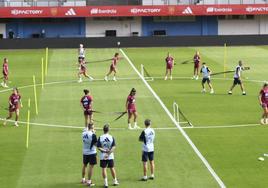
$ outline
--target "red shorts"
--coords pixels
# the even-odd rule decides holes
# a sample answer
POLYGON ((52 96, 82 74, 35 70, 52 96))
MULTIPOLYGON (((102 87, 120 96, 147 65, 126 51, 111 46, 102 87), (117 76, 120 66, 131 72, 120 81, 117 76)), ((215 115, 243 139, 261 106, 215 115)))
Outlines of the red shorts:
POLYGON ((132 108, 128 109, 128 114, 131 114, 136 113, 136 108, 132 108))
POLYGON ((84 115, 88 115, 91 116, 92 114, 92 110, 90 109, 86 110, 84 110, 84 115))
POLYGON ((262 106, 263 108, 267 108, 268 106, 268 102, 262 102, 262 106))
POLYGON ((3 72, 3 77, 6 81, 8 78, 8 74, 7 74, 3 72))
POLYGON ((10 104, 9 108, 9 112, 14 112, 18 110, 19 108, 19 106, 11 106, 10 104))
POLYGON ((194 68, 199 68, 199 63, 194 63, 194 68))
POLYGON ((166 69, 170 69, 169 70, 173 69, 173 65, 167 64, 166 67, 166 69))
POLYGON ((79 74, 87 75, 86 74, 86 69, 80 69, 79 74))
POLYGON ((113 72, 111 71, 115 72, 116 70, 116 66, 115 68, 112 64, 110 67, 110 71, 113 72))

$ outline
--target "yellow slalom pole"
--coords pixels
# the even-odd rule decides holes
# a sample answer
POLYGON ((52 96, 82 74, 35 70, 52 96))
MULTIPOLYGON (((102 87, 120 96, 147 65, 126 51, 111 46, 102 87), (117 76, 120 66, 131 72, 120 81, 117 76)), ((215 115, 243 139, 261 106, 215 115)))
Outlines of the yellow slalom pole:
POLYGON ((28 108, 30 108, 30 97, 28 100, 28 108))
MULTIPOLYGON (((224 70, 222 71, 226 72, 226 67, 227 69, 226 65, 227 61, 226 63, 227 59, 227 46, 225 42, 224 44, 224 59, 223 66, 224 70)), ((226 78, 226 74, 224 72, 224 78, 226 78)))
POLYGON ((47 77, 48 69, 48 46, 46 49, 46 53, 45 56, 46 54, 45 59, 45 74, 47 77))
POLYGON ((33 81, 34 93, 35 103, 35 107, 36 115, 38 115, 38 109, 37 98, 36 85, 35 75, 33 75, 33 81))
POLYGON ((42 90, 44 87, 44 58, 42 58, 41 61, 41 75, 42 79, 41 77, 42 81, 41 83, 42 85, 42 90))
POLYGON ((28 150, 29 144, 29 135, 30 129, 29 125, 30 121, 30 97, 28 100, 28 111, 27 122, 27 126, 26 141, 26 147, 28 150))

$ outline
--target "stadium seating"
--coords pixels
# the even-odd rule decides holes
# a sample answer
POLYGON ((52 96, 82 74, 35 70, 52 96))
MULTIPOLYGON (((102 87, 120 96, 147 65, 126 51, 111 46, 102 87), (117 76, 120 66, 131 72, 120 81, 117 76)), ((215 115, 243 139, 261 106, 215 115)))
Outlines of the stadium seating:
POLYGON ((64 0, 25 0, 27 1, 29 5, 34 6, 61 6, 64 2, 64 0))
POLYGON ((74 0, 76 1, 70 0, 66 0, 63 4, 62 6, 84 6, 88 5, 85 3, 88 3, 84 0, 74 0))
POLYGON ((28 7, 32 5, 27 4, 29 3, 23 0, 1 0, 0 2, 0 6, 11 7, 28 7))

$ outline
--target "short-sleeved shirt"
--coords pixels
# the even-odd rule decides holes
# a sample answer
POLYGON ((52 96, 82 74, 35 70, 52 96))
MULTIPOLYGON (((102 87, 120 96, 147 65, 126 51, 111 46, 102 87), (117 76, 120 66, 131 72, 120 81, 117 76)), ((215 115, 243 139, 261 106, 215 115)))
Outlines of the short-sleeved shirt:
POLYGON ((7 63, 3 63, 3 74, 7 75, 9 73, 8 64, 7 63))
POLYGON ((268 104, 268 88, 267 87, 265 88, 260 91, 261 99, 262 102, 268 104))
POLYGON ((82 105, 85 110, 89 110, 93 107, 92 106, 93 97, 89 95, 86 95, 82 97, 80 101, 82 105))
POLYGON ((83 58, 85 58, 85 49, 83 48, 79 48, 78 57, 83 58))
POLYGON ((241 77, 241 73, 243 69, 241 68, 243 67, 238 65, 235 70, 234 78, 240 78, 241 77))
POLYGON ((202 72, 203 78, 210 78, 210 72, 211 72, 209 68, 206 66, 202 66, 201 70, 200 71, 201 74, 202 72))
POLYGON ((149 128, 144 129, 141 134, 139 138, 139 140, 143 142, 142 149, 145 152, 153 152, 154 150, 154 146, 155 132, 152 128, 148 127, 149 128))
POLYGON ((127 97, 128 109, 134 109, 136 107, 135 104, 135 96, 130 95, 127 97))
POLYGON ((195 55, 193 59, 194 59, 194 63, 197 64, 199 64, 201 60, 201 57, 199 55, 195 55))
POLYGON ((97 153, 95 144, 97 143, 97 138, 96 134, 92 131, 84 129, 83 133, 82 131, 83 148, 83 155, 90 155, 95 154, 97 153))
MULTIPOLYGON (((97 147, 102 148, 106 150, 110 150, 116 145, 115 143, 115 139, 109 134, 104 134, 100 136, 97 143, 97 147)), ((111 153, 108 157, 107 153, 103 152, 101 152, 100 155, 100 160, 113 160, 114 158, 114 153, 111 153)))
POLYGON ((172 66, 174 61, 174 58, 170 56, 171 57, 166 57, 165 62, 166 60, 166 64, 169 66, 172 66))
POLYGON ((116 67, 117 63, 118 63, 119 59, 118 57, 113 57, 112 60, 112 64, 111 65, 112 67, 116 67))
POLYGON ((19 105, 19 101, 21 100, 21 96, 18 94, 17 95, 13 93, 9 98, 9 100, 11 104, 12 105, 16 107, 20 106, 19 105))

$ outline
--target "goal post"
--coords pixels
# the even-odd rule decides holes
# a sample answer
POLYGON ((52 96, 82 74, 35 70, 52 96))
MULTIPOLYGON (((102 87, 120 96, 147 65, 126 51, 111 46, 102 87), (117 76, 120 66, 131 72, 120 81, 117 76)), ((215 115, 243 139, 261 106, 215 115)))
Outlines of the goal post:
POLYGON ((179 105, 175 102, 173 102, 173 116, 174 118, 181 127, 187 127, 185 126, 192 127, 193 127, 192 123, 190 122, 182 112, 179 107, 179 105))
POLYGON ((145 68, 143 64, 141 64, 140 67, 141 71, 140 69, 140 72, 143 78, 147 81, 154 81, 154 79, 148 72, 145 68))

